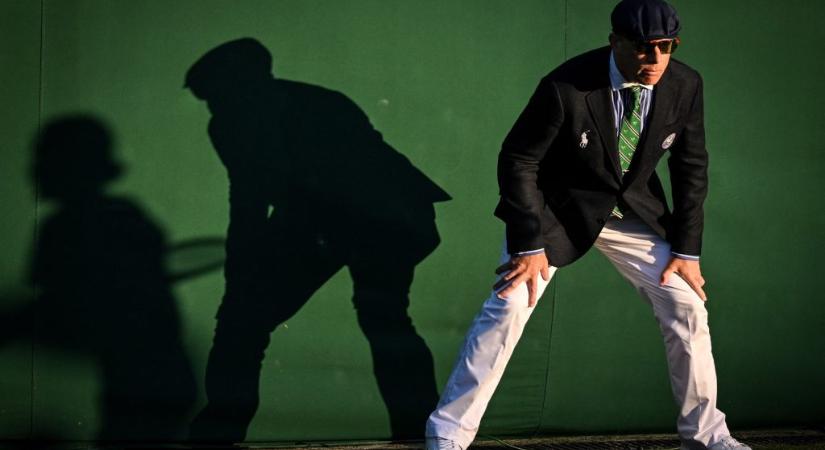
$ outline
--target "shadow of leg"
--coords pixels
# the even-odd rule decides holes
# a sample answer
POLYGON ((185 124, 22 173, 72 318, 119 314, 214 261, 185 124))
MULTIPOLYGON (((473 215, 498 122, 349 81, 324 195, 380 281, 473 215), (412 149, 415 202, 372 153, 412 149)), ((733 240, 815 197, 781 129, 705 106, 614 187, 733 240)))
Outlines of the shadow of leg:
POLYGON ((278 227, 273 224, 271 252, 264 256, 263 270, 250 282, 251 286, 236 296, 225 296, 218 313, 214 340, 207 365, 205 387, 208 403, 190 425, 190 440, 197 442, 241 442, 245 439, 248 427, 259 405, 259 386, 261 368, 272 330, 293 316, 327 280, 341 268, 342 264, 336 256, 320 247, 314 236, 308 235, 301 227, 295 228, 278 227))
POLYGON ((350 267, 356 287, 353 300, 357 311, 359 324, 369 342, 373 360, 373 371, 390 417, 392 437, 396 439, 420 437, 423 425, 438 401, 437 389, 435 384, 433 358, 425 342, 417 333, 407 312, 409 302, 408 293, 413 277, 413 267, 384 262, 387 264, 350 267), (392 273, 378 271, 377 267, 392 267, 392 273))
POLYGON ((240 442, 244 440, 247 428, 257 409, 259 401, 258 393, 261 365, 273 326, 253 311, 233 306, 225 299, 218 314, 218 319, 213 344, 207 364, 205 386, 208 402, 207 406, 199 413, 190 426, 190 439, 197 442, 240 442))

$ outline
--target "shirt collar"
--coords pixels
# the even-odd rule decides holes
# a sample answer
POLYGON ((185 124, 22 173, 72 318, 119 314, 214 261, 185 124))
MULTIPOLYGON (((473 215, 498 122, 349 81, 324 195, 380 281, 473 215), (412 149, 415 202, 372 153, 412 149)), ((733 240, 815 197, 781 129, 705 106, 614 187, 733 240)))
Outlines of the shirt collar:
POLYGON ((634 82, 627 82, 619 70, 616 64, 613 52, 611 50, 609 62, 609 73, 612 91, 613 89, 615 91, 636 86, 639 86, 648 90, 653 90, 653 85, 647 85, 634 82))

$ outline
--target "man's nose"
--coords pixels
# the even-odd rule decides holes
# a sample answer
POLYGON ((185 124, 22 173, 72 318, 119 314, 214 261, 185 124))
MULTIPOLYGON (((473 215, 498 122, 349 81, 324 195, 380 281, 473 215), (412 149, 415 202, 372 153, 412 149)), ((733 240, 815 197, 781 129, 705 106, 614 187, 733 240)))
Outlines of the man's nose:
POLYGON ((651 64, 658 64, 659 61, 662 55, 661 50, 657 47, 659 46, 653 46, 653 47, 652 51, 646 53, 646 62, 650 63, 651 64))

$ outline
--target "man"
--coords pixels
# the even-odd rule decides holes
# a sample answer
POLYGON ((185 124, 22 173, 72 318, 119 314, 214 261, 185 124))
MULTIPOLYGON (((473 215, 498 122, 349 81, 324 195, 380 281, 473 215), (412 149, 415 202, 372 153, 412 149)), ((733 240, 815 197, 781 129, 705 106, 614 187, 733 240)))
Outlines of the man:
POLYGON ((506 223, 506 251, 497 273, 502 275, 470 329, 461 353, 436 410, 431 414, 426 427, 426 449, 466 449, 475 437, 480 420, 535 304, 556 269, 576 261, 593 245, 601 251, 652 307, 664 338, 672 388, 679 410, 677 425, 683 449, 750 449, 730 436, 723 413, 716 408, 716 381, 699 260, 703 222, 703 204, 707 189, 707 156, 704 137, 702 83, 700 75, 686 65, 670 58, 679 43, 680 21, 673 7, 661 0, 624 0, 616 6, 611 16, 610 46, 573 57, 545 77, 503 143, 498 169, 501 199, 495 214, 506 223), (668 151, 674 210, 669 212, 663 188, 654 170, 659 159, 668 151))
POLYGON ((407 311, 415 266, 439 245, 433 204, 451 197, 384 140, 361 109, 344 94, 317 86, 272 77, 272 56, 260 42, 246 37, 221 44, 203 55, 187 72, 186 84, 197 98, 205 100, 212 116, 208 128, 210 139, 229 176, 230 219, 226 245, 225 294, 217 315, 217 324, 207 366, 205 387, 208 403, 191 424, 190 439, 208 442, 237 442, 245 440, 247 428, 259 405, 258 386, 264 353, 272 331, 296 314, 318 289, 344 266, 349 270, 353 283, 353 301, 359 325, 370 345, 375 378, 389 414, 394 438, 408 438, 419 434, 420 424, 438 401, 431 352, 416 331, 407 311))

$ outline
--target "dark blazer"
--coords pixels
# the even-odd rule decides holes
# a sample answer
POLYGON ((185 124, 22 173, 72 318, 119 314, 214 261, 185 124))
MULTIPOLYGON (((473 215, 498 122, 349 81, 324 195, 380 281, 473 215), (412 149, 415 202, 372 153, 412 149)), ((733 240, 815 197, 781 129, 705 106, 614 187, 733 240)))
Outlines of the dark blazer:
POLYGON ((572 263, 591 247, 618 201, 631 209, 657 233, 670 242, 674 252, 700 255, 703 224, 703 204, 707 190, 707 152, 705 146, 702 81, 698 73, 686 65, 673 59, 654 89, 651 109, 628 173, 621 176, 609 73, 609 47, 603 47, 572 58, 545 76, 503 143, 498 166, 498 178, 501 198, 495 214, 505 222, 509 253, 544 248, 552 265, 559 267, 572 263), (674 210, 669 210, 665 194, 655 170, 658 161, 668 151, 674 210), (587 133, 587 146, 582 146, 582 133, 587 133))

